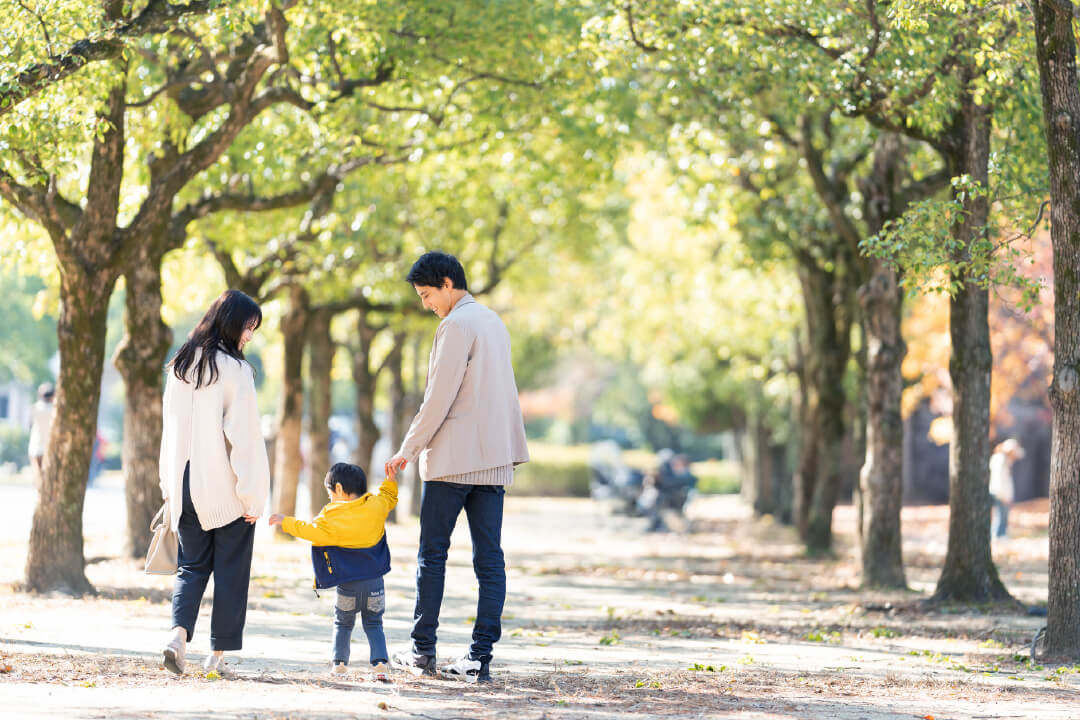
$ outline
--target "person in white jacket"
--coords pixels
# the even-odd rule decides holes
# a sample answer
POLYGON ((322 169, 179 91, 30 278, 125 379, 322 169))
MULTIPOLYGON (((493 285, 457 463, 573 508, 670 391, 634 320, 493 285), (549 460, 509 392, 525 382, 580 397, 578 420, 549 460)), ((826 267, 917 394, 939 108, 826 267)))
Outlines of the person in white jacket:
POLYGON ((1007 536, 1008 518, 1010 507, 1014 500, 1015 492, 1012 468, 1016 461, 1024 457, 1024 451, 1017 439, 1009 438, 996 446, 989 462, 989 491, 994 509, 992 528, 992 538, 1001 538, 1007 536))
POLYGON ((54 387, 51 383, 44 383, 38 387, 38 401, 34 404, 32 412, 32 419, 28 445, 28 453, 34 474, 34 484, 36 488, 40 489, 42 482, 44 457, 47 449, 48 439, 55 410, 53 401, 55 392, 54 387))
POLYGON ((185 671, 186 644, 191 641, 202 598, 211 573, 215 579, 210 638, 212 651, 204 666, 206 672, 220 671, 223 652, 242 649, 255 524, 264 509, 269 491, 270 473, 256 399, 253 368, 244 358, 243 349, 261 323, 262 313, 256 302, 242 292, 230 289, 218 297, 169 363, 163 403, 163 426, 159 469, 161 489, 167 505, 167 518, 179 537, 178 568, 172 599, 172 633, 164 650, 164 666, 177 675, 185 671))

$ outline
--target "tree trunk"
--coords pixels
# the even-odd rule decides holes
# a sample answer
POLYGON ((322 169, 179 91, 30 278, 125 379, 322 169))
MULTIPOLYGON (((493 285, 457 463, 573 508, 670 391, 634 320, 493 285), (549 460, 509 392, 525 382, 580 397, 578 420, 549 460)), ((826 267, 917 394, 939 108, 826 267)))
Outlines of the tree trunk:
POLYGON ((796 497, 796 515, 801 537, 810 552, 829 551, 832 543, 832 519, 841 483, 840 469, 844 443, 846 398, 843 381, 850 355, 850 322, 844 281, 837 272, 822 269, 813 258, 803 258, 799 271, 807 314, 806 407, 802 428, 803 440, 796 497))
POLYGON ((774 481, 776 474, 772 466, 773 456, 772 451, 772 434, 765 420, 765 413, 759 408, 750 413, 750 426, 747 439, 748 450, 747 479, 742 488, 742 499, 750 505, 757 516, 774 515, 778 508, 778 496, 774 481))
POLYGON ((390 374, 390 402, 391 406, 389 432, 392 452, 399 449, 407 431, 411 417, 410 410, 407 404, 407 389, 405 384, 404 373, 403 351, 407 336, 404 332, 395 332, 393 336, 393 345, 386 366, 390 374))
POLYGON ((172 332, 161 318, 161 254, 151 252, 149 245, 144 245, 125 273, 126 298, 125 319, 125 335, 115 353, 114 362, 124 381, 125 401, 122 461, 127 511, 127 554, 134 559, 144 555, 150 542, 150 523, 162 503, 158 468, 162 427, 163 368, 172 338, 172 332))
MULTIPOLYGON (((413 339, 412 350, 413 372, 413 387, 406 399, 406 405, 409 409, 407 416, 411 418, 419 409, 423 401, 424 388, 421 384, 421 372, 423 337, 418 333, 413 339)), ((412 516, 418 517, 420 513, 423 480, 419 476, 418 463, 411 463, 411 469, 406 467, 407 477, 411 486, 410 512, 412 516)))
POLYGON ((773 472, 772 485, 775 494, 774 517, 781 524, 792 525, 792 475, 789 463, 789 448, 787 444, 773 442, 769 448, 771 460, 770 465, 773 472))
MULTIPOLYGON (((989 409, 992 356, 988 324, 988 292, 962 270, 953 279, 959 288, 950 303, 950 326, 951 352, 949 369, 953 390, 953 436, 950 445, 949 489, 950 493, 950 522, 945 564, 934 595, 935 600, 981 602, 1009 599, 1009 595, 999 578, 990 554, 990 501, 988 491, 989 433, 990 422, 989 409)), ((970 93, 963 101, 961 121, 956 129, 956 150, 949 159, 953 175, 967 174, 983 188, 987 188, 991 122, 989 108, 976 104, 970 93)), ((958 260, 968 260, 971 243, 986 239, 989 206, 985 194, 967 193, 963 201, 964 211, 952 228, 952 236, 960 248, 958 260)))
POLYGON ((792 505, 793 522, 800 537, 805 537, 808 525, 809 508, 813 489, 817 481, 819 440, 818 405, 818 389, 814 378, 818 375, 811 353, 806 352, 802 338, 796 338, 795 346, 797 354, 796 371, 798 380, 797 421, 797 448, 795 472, 793 478, 792 505))
POLYGON ((76 594, 94 591, 86 577, 83 550, 82 517, 91 456, 96 432, 107 324, 108 303, 119 272, 114 254, 121 183, 123 176, 125 85, 121 82, 110 89, 104 111, 98 114, 99 120, 106 121, 102 132, 95 140, 91 160, 87 202, 69 235, 54 226, 49 230, 60 265, 61 307, 57 330, 61 365, 53 419, 28 545, 26 569, 26 589, 43 592, 54 590, 76 594))
POLYGON ((357 447, 354 454, 354 463, 360 466, 370 477, 372 454, 380 435, 375 419, 375 398, 377 374, 371 367, 372 359, 371 355, 372 345, 379 330, 370 324, 367 310, 361 308, 358 313, 357 330, 359 345, 353 355, 352 373, 355 389, 357 447))
MULTIPOLYGON (((278 431, 275 446, 275 462, 273 502, 274 512, 290 516, 295 514, 298 484, 302 465, 301 440, 303 413, 303 385, 302 368, 306 329, 309 317, 307 292, 302 288, 294 286, 290 288, 289 306, 281 321, 284 352, 284 371, 282 395, 278 419, 278 431)), ((279 537, 290 537, 277 526, 276 532, 279 537)))
MULTIPOLYGON (((872 260, 870 266, 870 277, 857 293, 862 310, 867 354, 865 388, 867 405, 865 461, 859 476, 860 499, 859 526, 863 587, 904 589, 906 585, 902 556, 901 518, 903 479, 902 362, 907 350, 901 332, 902 293, 896 271, 883 260, 872 260)), ((887 221, 902 214, 904 202, 898 199, 903 177, 904 147, 899 137, 887 135, 878 141, 872 168, 861 184, 868 236, 880 233, 887 221)))
MULTIPOLYGON (((391 378, 390 395, 389 431, 390 453, 396 452, 400 447, 408 428, 408 424, 411 416, 406 405, 407 399, 407 389, 405 385, 403 356, 404 346, 407 339, 407 334, 399 331, 394 333, 392 347, 386 363, 391 378)), ((395 508, 389 519, 395 523, 397 519, 397 508, 395 508)))
POLYGON ((896 273, 884 261, 874 261, 871 279, 860 289, 859 298, 864 308, 868 356, 866 384, 867 408, 867 436, 865 460, 859 479, 861 493, 860 542, 863 587, 906 588, 902 556, 901 520, 903 464, 903 423, 901 415, 902 379, 901 364, 907 349, 900 333, 902 292, 898 285, 896 273))
POLYGON ((26 569, 26 589, 37 592, 57 591, 78 595, 94 591, 85 575, 82 523, 86 487, 96 427, 104 360, 108 302, 115 283, 116 274, 99 273, 95 276, 63 272, 61 276, 61 305, 58 327, 60 374, 38 501, 34 512, 29 542, 26 569))
POLYGON ((308 362, 311 394, 309 420, 309 437, 310 441, 309 476, 310 511, 313 518, 326 503, 328 498, 323 481, 330 466, 330 435, 329 422, 332 409, 332 370, 335 347, 331 334, 332 313, 324 308, 312 312, 308 326, 308 362))
POLYGON ((1080 138, 1080 90, 1077 85, 1076 52, 1073 19, 1045 0, 1032 1, 1048 151, 1051 199, 1051 235, 1053 247, 1055 322, 1054 377, 1049 391, 1053 415, 1050 481, 1049 575, 1047 631, 1045 649, 1046 660, 1075 662, 1080 660, 1080 138))

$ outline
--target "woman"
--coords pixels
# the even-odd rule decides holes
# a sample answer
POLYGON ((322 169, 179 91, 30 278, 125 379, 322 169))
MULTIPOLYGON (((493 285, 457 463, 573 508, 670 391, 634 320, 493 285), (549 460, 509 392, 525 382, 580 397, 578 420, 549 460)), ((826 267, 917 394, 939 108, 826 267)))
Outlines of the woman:
POLYGON ((172 635, 164 650, 164 665, 177 675, 184 671, 186 645, 192 638, 200 604, 211 572, 215 577, 210 642, 213 651, 204 664, 206 672, 219 671, 224 651, 241 650, 246 611, 255 523, 263 511, 269 488, 269 465, 261 432, 252 367, 244 360, 243 349, 261 323, 261 309, 249 296, 231 289, 216 299, 170 363, 164 395, 162 440, 160 454, 160 481, 169 520, 179 539, 178 566, 172 601, 172 635))

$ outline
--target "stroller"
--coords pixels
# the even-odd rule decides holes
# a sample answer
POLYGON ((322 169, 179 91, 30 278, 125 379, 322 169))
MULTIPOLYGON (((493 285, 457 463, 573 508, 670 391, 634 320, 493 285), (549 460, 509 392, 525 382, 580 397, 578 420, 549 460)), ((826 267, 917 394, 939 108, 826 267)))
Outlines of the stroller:
POLYGON ((609 505, 611 513, 632 516, 641 516, 638 502, 644 484, 645 474, 639 470, 625 466, 622 461, 620 448, 614 441, 604 441, 593 446, 589 461, 590 477, 589 486, 591 499, 609 505))

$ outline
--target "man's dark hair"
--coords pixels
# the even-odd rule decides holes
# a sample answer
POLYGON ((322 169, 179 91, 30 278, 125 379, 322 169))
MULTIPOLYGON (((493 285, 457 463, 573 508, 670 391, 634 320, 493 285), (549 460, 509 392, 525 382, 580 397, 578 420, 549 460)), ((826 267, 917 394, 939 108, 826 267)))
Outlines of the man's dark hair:
POLYGON ((468 291, 464 269, 460 262, 452 255, 438 251, 433 251, 424 254, 414 263, 406 278, 409 283, 415 286, 442 287, 444 278, 450 278, 453 288, 468 291))
POLYGON ((328 490, 332 490, 336 484, 340 483, 345 493, 358 496, 363 495, 367 492, 367 481, 366 474, 359 466, 348 463, 336 463, 329 470, 324 479, 324 485, 328 490))

